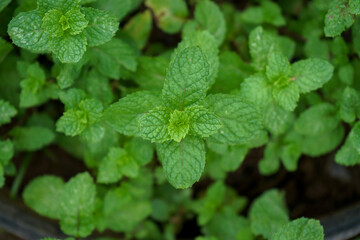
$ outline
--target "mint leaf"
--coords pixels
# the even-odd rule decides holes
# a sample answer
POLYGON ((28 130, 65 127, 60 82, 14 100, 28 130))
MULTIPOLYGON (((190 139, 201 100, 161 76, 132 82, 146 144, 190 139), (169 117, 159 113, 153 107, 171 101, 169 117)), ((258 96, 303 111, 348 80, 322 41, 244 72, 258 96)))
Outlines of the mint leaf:
POLYGON ((190 133, 196 134, 197 135, 201 137, 208 137, 211 135, 216 133, 218 129, 222 126, 220 122, 216 116, 210 112, 205 108, 201 106, 195 106, 184 109, 188 116, 190 123, 190 133))
POLYGON ((193 184, 199 180, 204 169, 205 163, 205 147, 203 141, 199 138, 191 136, 188 136, 180 142, 170 141, 162 143, 157 145, 157 150, 161 162, 168 180, 175 188, 190 188, 193 184))
POLYGON ((256 69, 261 70, 265 68, 267 62, 268 56, 271 51, 278 52, 280 51, 280 48, 277 42, 273 36, 269 33, 263 30, 263 29, 260 25, 250 32, 249 39, 249 46, 250 54, 252 59, 252 63, 256 69))
POLYGON ((340 104, 340 116, 342 120, 348 123, 350 123, 354 122, 358 114, 360 114, 360 98, 359 94, 355 89, 348 87, 343 91, 342 98, 340 104))
POLYGON ((265 146, 264 156, 259 163, 258 168, 259 168, 259 172, 263 175, 270 175, 275 173, 279 170, 280 166, 280 158, 279 160, 280 154, 280 147, 278 142, 270 142, 265 146))
POLYGON ((207 31, 196 31, 184 37, 184 39, 179 43, 172 56, 172 60, 177 57, 179 53, 187 48, 194 47, 199 47, 201 50, 209 66, 208 72, 209 72, 207 79, 208 85, 204 85, 208 88, 214 83, 218 73, 219 63, 218 53, 219 51, 216 42, 215 38, 207 31))
POLYGON ((207 87, 207 79, 209 72, 209 66, 202 52, 199 47, 190 47, 177 53, 170 63, 162 92, 163 101, 166 106, 175 109, 183 110, 186 107, 196 104, 205 98, 207 87))
POLYGON ((297 219, 292 221, 288 223, 273 235, 272 240, 289 240, 302 239, 323 240, 324 238, 324 232, 323 228, 318 220, 310 219, 302 217, 302 218, 297 219))
POLYGON ((284 194, 275 189, 267 191, 258 197, 251 205, 249 214, 252 232, 257 235, 261 235, 266 238, 272 239, 274 233, 276 232, 289 222, 289 218, 284 202, 284 194))
POLYGON ((151 33, 152 27, 152 18, 151 13, 148 9, 145 12, 139 13, 129 20, 123 28, 124 32, 131 36, 132 38, 135 42, 138 48, 139 49, 143 49, 148 41, 149 38, 151 33))
MULTIPOLYGON (((224 16, 219 7, 214 3, 208 0, 203 0, 205 1, 201 1, 196 5, 194 15, 195 20, 198 26, 197 29, 207 30, 209 32, 214 36, 217 42, 218 46, 223 42, 225 36, 226 30, 226 24, 224 16)), ((191 35, 191 32, 187 33, 191 35)))
POLYGON ((355 149, 351 140, 350 137, 348 137, 345 142, 337 152, 335 156, 335 162, 341 165, 348 166, 353 166, 360 163, 360 155, 357 149, 355 149))
POLYGON ((75 35, 79 34, 87 27, 88 23, 88 22, 85 18, 85 16, 80 10, 76 9, 72 9, 68 11, 67 11, 64 16, 64 20, 60 19, 60 23, 62 23, 62 25, 63 29, 69 27, 69 32, 71 35, 75 35))
POLYGON ((7 55, 13 48, 13 47, 10 43, 6 41, 2 38, 0 36, 0 63, 4 60, 7 55))
POLYGON ((272 102, 266 105, 265 105, 263 109, 264 113, 264 124, 265 128, 275 135, 279 135, 285 133, 286 131, 291 125, 294 119, 294 115, 289 111, 286 110, 280 106, 272 102))
POLYGON ((85 17, 88 22, 88 26, 84 30, 88 45, 91 47, 100 45, 105 43, 109 41, 115 34, 118 29, 119 25, 117 18, 113 16, 104 11, 88 7, 82 9, 82 11, 85 15, 85 17))
POLYGON ((174 34, 180 30, 188 15, 188 11, 186 3, 184 0, 146 0, 145 3, 146 6, 152 9, 157 20, 157 23, 160 29, 167 33, 174 34))
POLYGON ((268 63, 266 67, 266 75, 271 82, 273 82, 277 80, 279 80, 279 78, 286 77, 291 74, 291 67, 288 59, 282 54, 277 52, 272 52, 268 57, 268 63))
POLYGON ((64 188, 65 182, 60 178, 55 176, 47 175, 43 175, 45 176, 38 177, 32 180, 26 187, 22 195, 24 200, 25 204, 36 212, 43 216, 55 219, 60 219, 61 208, 58 199, 61 195, 64 188))
POLYGON ((55 135, 50 129, 43 127, 31 126, 33 127, 16 127, 11 130, 9 134, 13 137, 13 142, 15 146, 16 149, 20 151, 35 151, 40 149, 48 145, 55 139, 55 135))
POLYGON ((154 108, 161 105, 161 100, 156 92, 145 91, 141 91, 126 96, 122 98, 117 102, 113 104, 108 108, 104 111, 103 118, 112 128, 117 131, 126 135, 138 135, 138 121, 141 116, 145 113, 154 108))
POLYGON ((87 60, 83 57, 79 62, 70 64, 71 63, 65 64, 59 64, 60 66, 60 71, 57 77, 56 76, 57 82, 58 84, 61 89, 64 89, 70 87, 74 82, 77 77, 79 77, 82 68, 86 61, 87 60))
POLYGON ((154 57, 142 56, 137 59, 138 61, 138 66, 135 73, 132 75, 135 82, 142 88, 148 90, 161 90, 163 86, 166 74, 166 70, 169 64, 168 60, 160 56, 158 57, 154 57))
POLYGON ((6 166, 10 161, 14 154, 14 146, 12 142, 8 139, 7 140, 1 141, 0 142, 0 165, 6 166))
POLYGON ((67 110, 75 108, 79 105, 82 100, 86 99, 86 94, 83 90, 74 88, 73 88, 66 91, 60 92, 59 95, 61 101, 65 106, 65 110, 67 110))
POLYGON ((351 10, 355 10, 350 8, 349 7, 347 1, 348 0, 335 0, 337 1, 332 1, 332 2, 328 11, 325 17, 325 26, 324 28, 325 36, 330 37, 334 37, 339 35, 345 30, 351 26, 354 22, 354 17, 355 16, 351 15, 351 10))
POLYGON ((241 98, 237 96, 222 94, 215 94, 207 97, 205 101, 205 107, 215 114, 220 121, 222 126, 215 135, 213 135, 208 138, 217 142, 225 143, 230 144, 243 144, 245 143, 262 128, 262 117, 260 113, 256 107, 252 104, 245 101, 241 98))
POLYGON ((170 139, 171 137, 170 133, 169 124, 170 117, 172 113, 171 113, 170 109, 163 107, 158 107, 141 116, 139 122, 140 136, 145 139, 149 140, 152 142, 156 142, 161 143, 166 141, 170 139))
POLYGON ((52 9, 56 9, 63 12, 66 12, 72 9, 79 7, 80 1, 81 0, 37 0, 37 10, 43 15, 47 12, 52 9))
POLYGON ((263 23, 267 23, 271 24, 275 26, 280 26, 285 25, 285 20, 284 18, 281 14, 281 8, 275 3, 274 2, 265 0, 260 2, 261 6, 250 7, 246 8, 242 13, 241 15, 241 19, 245 22, 254 24, 259 25, 263 23))
POLYGON ((133 1, 131 0, 124 0, 120 1, 116 0, 108 0, 106 1, 97 1, 92 5, 95 6, 97 8, 105 10, 113 15, 119 20, 121 21, 132 9, 133 1))
POLYGON ((190 126, 190 119, 187 113, 188 112, 182 111, 174 110, 170 115, 168 127, 168 132, 170 136, 174 141, 179 142, 188 134, 190 126))
POLYGON ((360 13, 360 2, 355 0, 349 0, 349 4, 350 12, 353 14, 359 15, 360 13))
POLYGON ((295 130, 299 133, 303 135, 315 135, 331 131, 337 127, 339 123, 339 120, 336 115, 336 111, 335 107, 328 103, 322 103, 320 104, 314 105, 308 109, 302 112, 298 119, 296 120, 295 125, 295 130))
POLYGON ((87 116, 85 111, 74 109, 70 109, 63 113, 62 117, 57 121, 56 126, 56 130, 63 133, 68 136, 75 136, 80 134, 84 131, 87 126, 87 116))
POLYGON ((13 117, 17 114, 17 110, 8 102, 0 99, 0 126, 2 125, 10 122, 12 117, 13 117))
POLYGON ((265 106, 271 99, 271 87, 265 75, 261 73, 257 74, 255 74, 247 78, 241 83, 240 96, 242 96, 255 104, 259 106, 265 106))
POLYGON ((138 175, 139 167, 135 160, 129 156, 126 150, 116 147, 112 147, 109 151, 105 158, 100 162, 98 175, 97 182, 106 184, 110 183, 114 183, 120 180, 123 175, 129 177, 133 178, 138 175))
POLYGON ((51 9, 53 10, 48 11, 43 18, 42 28, 43 28, 45 32, 49 34, 49 36, 54 37, 61 37, 64 33, 66 27, 69 28, 69 23, 67 22, 68 25, 66 26, 62 25, 60 21, 63 21, 63 16, 62 12, 56 9, 51 9))
POLYGON ((60 224, 62 231, 68 235, 72 235, 76 237, 85 237, 91 234, 94 229, 94 223, 93 214, 95 207, 95 202, 96 188, 91 177, 89 173, 85 172, 78 174, 72 178, 66 183, 62 193, 60 203, 61 207, 60 224))
POLYGON ((295 62, 292 66, 292 78, 299 87, 301 93, 306 93, 317 89, 321 87, 331 79, 333 74, 334 68, 331 64, 324 60, 313 58, 308 59, 295 62))
POLYGON ((290 83, 290 84, 283 86, 275 86, 273 89, 272 95, 273 95, 275 101, 282 107, 286 110, 288 111, 292 111, 296 108, 300 95, 299 87, 295 84, 290 83))
POLYGON ((48 44, 49 36, 42 28, 42 18, 40 14, 35 10, 34 11, 24 12, 19 14, 11 20, 8 26, 8 33, 12 40, 14 44, 18 46, 29 50, 35 52, 39 53, 48 52, 49 48, 48 44))
POLYGON ((138 164, 138 165, 142 166, 147 164, 152 160, 154 152, 153 145, 147 141, 137 137, 135 137, 125 143, 124 147, 127 152, 131 158, 132 157, 138 164), (141 151, 138 150, 141 149, 141 151))
POLYGON ((74 63, 79 62, 86 50, 87 40, 84 34, 82 33, 77 35, 66 34, 61 37, 51 38, 50 37, 49 44, 49 45, 52 51, 56 56, 62 63, 74 63))
POLYGON ((1 11, 12 1, 10 0, 2 0, 0 3, 0 11, 1 11))
POLYGON ((123 41, 114 37, 113 39, 106 43, 100 46, 91 49, 92 58, 91 60, 94 66, 104 75, 110 78, 119 79, 120 77, 120 66, 125 67, 127 70, 134 71, 136 70, 137 64, 136 60, 135 53, 129 45, 123 41))

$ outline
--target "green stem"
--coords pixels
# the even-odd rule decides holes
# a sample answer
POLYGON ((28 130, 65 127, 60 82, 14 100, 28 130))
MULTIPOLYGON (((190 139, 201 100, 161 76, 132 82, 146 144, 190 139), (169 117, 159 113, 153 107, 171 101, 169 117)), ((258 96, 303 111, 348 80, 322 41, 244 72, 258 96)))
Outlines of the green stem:
POLYGON ((10 195, 13 199, 14 198, 16 197, 20 187, 23 179, 32 157, 32 153, 28 153, 25 157, 23 161, 20 166, 18 173, 13 183, 11 188, 10 195))

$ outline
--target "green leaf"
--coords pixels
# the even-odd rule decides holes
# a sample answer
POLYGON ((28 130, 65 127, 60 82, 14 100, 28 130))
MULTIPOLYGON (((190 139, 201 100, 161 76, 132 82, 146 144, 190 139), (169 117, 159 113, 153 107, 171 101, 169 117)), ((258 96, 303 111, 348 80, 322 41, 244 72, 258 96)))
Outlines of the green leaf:
POLYGON ((245 11, 242 12, 241 17, 242 20, 248 23, 257 24, 255 25, 260 25, 263 23, 267 23, 271 24, 275 26, 281 26, 285 25, 285 20, 283 16, 281 14, 281 8, 275 3, 274 2, 265 0, 260 2, 261 6, 250 7, 246 8, 245 11))
POLYGON ((2 0, 0 3, 0 11, 1 11, 12 1, 10 0, 2 0))
POLYGON ((12 117, 13 117, 17 114, 17 110, 8 102, 0 99, 0 126, 2 125, 10 122, 12 117))
POLYGON ((69 87, 74 84, 75 79, 79 77, 82 68, 85 63, 84 58, 82 58, 79 62, 71 64, 60 64, 60 71, 58 76, 56 77, 57 81, 58 84, 61 89, 64 89, 69 87))
POLYGON ((131 0, 124 0, 120 1, 116 0, 108 0, 104 1, 97 1, 92 5, 95 7, 99 9, 105 10, 110 13, 116 17, 118 21, 121 21, 132 9, 133 1, 131 0))
MULTIPOLYGON (((42 20, 43 21, 42 26, 42 27, 46 33, 48 33, 50 37, 60 37, 64 34, 65 28, 61 23, 60 21, 61 21, 63 16, 62 12, 56 9, 52 9, 46 13, 42 20)), ((66 27, 70 28, 69 27, 68 24, 66 27)))
POLYGON ((131 36, 132 38, 135 42, 138 48, 139 49, 143 49, 148 41, 149 38, 151 33, 152 27, 152 18, 151 13, 148 9, 145 12, 139 13, 129 20, 123 28, 124 32, 131 36))
POLYGON ((101 161, 99 167, 99 171, 97 181, 99 183, 103 183, 107 184, 110 183, 114 183, 120 180, 123 175, 132 178, 137 177, 139 169, 139 167, 136 161, 128 155, 127 151, 121 148, 113 147, 109 151, 105 158, 101 161))
POLYGON ((329 153, 335 149, 342 142, 345 132, 344 128, 342 125, 338 125, 334 130, 316 135, 310 135, 305 137, 303 141, 302 150, 303 153, 312 157, 316 157, 329 153))
POLYGON ((9 134, 13 137, 13 142, 15 146, 16 149, 20 151, 35 151, 40 149, 48 145, 55 139, 55 135, 50 129, 43 127, 31 126, 33 127, 16 127, 11 130, 9 134))
POLYGON ((199 180, 204 169, 205 163, 205 148, 203 140, 199 138, 191 136, 188 136, 180 142, 170 141, 162 143, 157 145, 157 150, 161 162, 168 180, 175 188, 190 188, 193 184, 199 180))
POLYGON ((6 41, 2 38, 0 36, 0 63, 4 60, 7 55, 13 48, 13 47, 10 43, 6 41))
POLYGON ((110 83, 107 77, 103 75, 98 71, 96 69, 92 69, 88 74, 84 76, 84 83, 86 90, 90 97, 94 98, 102 102, 104 106, 105 105, 109 105, 112 102, 114 97, 110 83))
POLYGON ((103 118, 112 128, 117 131, 126 135, 133 136, 138 134, 138 121, 141 116, 145 113, 154 108, 161 105, 161 100, 156 92, 145 91, 141 91, 126 96, 122 98, 117 102, 113 104, 108 108, 104 111, 103 118))
POLYGON ((274 103, 270 103, 263 107, 264 115, 264 124, 265 128, 275 135, 279 135, 285 133, 292 123, 294 118, 293 114, 289 111, 286 110, 280 106, 274 103))
MULTIPOLYGON (((224 39, 226 31, 226 24, 224 16, 220 9, 218 5, 213 2, 208 0, 205 0, 198 3, 195 8, 194 17, 198 25, 197 29, 206 30, 214 36, 217 42, 218 46, 221 45, 224 39)), ((187 33, 191 35, 191 32, 187 33)))
POLYGON ((201 106, 194 106, 185 109, 190 121, 190 133, 196 134, 197 135, 201 137, 208 137, 213 134, 217 133, 218 129, 222 126, 220 122, 216 116, 210 112, 205 108, 201 106))
POLYGON ((240 93, 240 97, 241 96, 259 106, 265 106, 271 99, 271 85, 269 84, 267 79, 265 75, 261 73, 257 74, 255 74, 245 79, 243 83, 241 83, 240 93))
POLYGON ((318 220, 310 219, 302 217, 298 219, 294 220, 289 223, 288 223, 273 235, 272 240, 298 240, 305 239, 320 240, 324 240, 324 232, 323 228, 318 220))
POLYGON ((273 89, 272 95, 273 95, 275 101, 282 107, 286 110, 288 111, 292 111, 296 108, 300 95, 299 87, 295 84, 291 83, 285 86, 275 86, 273 89))
POLYGON ((359 15, 360 13, 360 2, 356 0, 349 0, 349 4, 350 12, 353 14, 359 15))
POLYGON ((124 147, 125 149, 132 158, 141 166, 148 164, 152 159, 153 157, 154 152, 153 145, 147 141, 137 137, 135 137, 125 143, 124 147), (138 150, 141 149, 141 151, 138 150))
MULTIPOLYGON (((66 18, 65 22, 67 22, 69 27, 69 33, 72 35, 76 35, 81 33, 87 27, 88 23, 89 22, 85 19, 85 15, 82 13, 77 9, 72 9, 65 13, 65 15, 62 15, 66 18)), ((65 25, 63 23, 63 28, 64 30, 64 25, 66 29, 67 26, 65 25)), ((61 23, 61 18, 60 21, 61 23)))
POLYGON ((207 189, 205 197, 200 207, 198 215, 198 222, 200 226, 202 226, 209 222, 214 215, 216 211, 216 210, 222 202, 225 196, 226 186, 220 181, 219 181, 213 184, 207 189))
POLYGON ((218 73, 219 63, 218 52, 219 52, 215 38, 207 31, 197 31, 187 36, 180 42, 172 55, 172 61, 179 55, 181 51, 185 50, 186 48, 195 47, 199 47, 201 50, 209 66, 208 72, 209 72, 207 79, 208 84, 203 87, 209 88, 214 83, 218 73))
POLYGON ((270 142, 265 146, 264 156, 259 163, 258 168, 259 168, 259 172, 263 175, 270 175, 275 173, 279 170, 280 166, 280 161, 279 157, 280 153, 280 147, 278 143, 276 142, 270 142))
POLYGON ((360 114, 360 98, 359 94, 355 89, 348 87, 343 91, 342 98, 340 104, 340 116, 342 120, 348 123, 350 123, 354 122, 358 114, 360 114))
POLYGON ((91 49, 92 56, 91 60, 96 68, 104 75, 110 78, 119 79, 120 77, 120 66, 122 66, 128 70, 135 71, 137 65, 135 53, 129 45, 123 41, 114 37, 113 39, 106 43, 100 46, 91 49))
POLYGON ((138 61, 138 66, 135 73, 133 74, 133 78, 136 83, 142 88, 148 90, 161 90, 163 86, 166 74, 166 70, 169 64, 168 60, 160 56, 156 57, 141 56, 137 59, 138 61))
POLYGON ((39 214, 47 217, 55 219, 59 219, 61 212, 61 208, 59 200, 59 196, 61 196, 63 190, 65 185, 64 181, 60 178, 55 176, 48 175, 44 175, 36 178, 31 181, 26 187, 23 192, 23 197, 25 204, 39 214))
POLYGON ((358 123, 356 123, 354 127, 352 129, 350 133, 348 138, 353 147, 357 150, 360 155, 360 124, 358 123))
POLYGON ((50 38, 49 44, 51 49, 51 50, 59 60, 63 63, 75 63, 80 61, 84 54, 86 50, 87 43, 87 39, 83 33, 80 34, 76 35, 74 35, 66 34, 60 37, 50 38))
POLYGON ((88 22, 88 26, 84 30, 85 35, 87 39, 88 45, 91 47, 100 45, 105 43, 109 41, 115 34, 119 27, 119 23, 115 17, 111 15, 104 11, 88 7, 82 9, 82 11, 85 15, 86 19, 88 22))
POLYGON ((65 185, 61 198, 60 203, 61 207, 60 224, 62 230, 65 234, 72 235, 76 237, 85 237, 91 234, 95 227, 94 222, 93 214, 95 207, 95 203, 96 187, 89 173, 85 172, 78 174, 74 177, 69 180, 65 185))
POLYGON ((320 104, 314 105, 301 113, 295 124, 295 130, 299 133, 303 135, 316 135, 327 132, 331 131, 337 127, 339 123, 339 120, 336 115, 336 111, 335 107, 328 103, 322 103, 320 104))
POLYGON ((292 65, 292 78, 299 87, 301 93, 306 93, 317 89, 321 87, 331 79, 333 74, 334 68, 330 63, 321 59, 311 58, 309 59, 303 60, 296 62, 292 65))
POLYGON ((166 77, 162 93, 163 100, 165 105, 170 108, 182 110, 187 107, 198 103, 204 99, 206 95, 207 85, 207 79, 209 72, 209 66, 200 48, 198 47, 191 47, 177 53, 170 63, 166 77))
POLYGON ((279 46, 275 38, 269 33, 263 30, 263 29, 260 25, 250 32, 249 39, 249 47, 250 53, 254 67, 259 70, 263 70, 266 66, 269 53, 273 51, 273 52, 277 52, 281 51, 279 46))
POLYGON ((66 12, 72 9, 77 8, 79 7, 80 1, 81 0, 38 0, 37 3, 37 9, 42 15, 52 9, 56 9, 63 12, 66 12))
POLYGON ((230 95, 224 94, 217 94, 215 95, 211 95, 207 97, 205 103, 205 107, 207 108, 216 115, 222 125, 216 134, 212 135, 209 139, 218 142, 230 144, 244 144, 255 135, 262 129, 262 117, 260 113, 256 107, 252 104, 245 101, 241 98, 237 96, 230 95))
POLYGON ((325 26, 324 28, 325 36, 330 37, 334 37, 339 35, 345 30, 351 26, 354 22, 354 16, 350 14, 353 9, 349 8, 348 3, 347 5, 347 0, 335 0, 337 1, 332 1, 332 2, 328 11, 325 17, 325 26))
POLYGON ((283 227, 283 226, 289 222, 289 217, 284 202, 284 194, 275 189, 267 191, 258 197, 251 205, 249 214, 252 232, 257 235, 261 235, 266 238, 272 239, 273 234, 283 227))
POLYGON ((174 141, 179 142, 188 134, 190 127, 190 119, 186 111, 182 111, 174 110, 170 115, 170 116, 168 124, 168 132, 170 136, 174 141))
POLYGON ((73 88, 66 91, 60 92, 59 96, 61 101, 65 106, 65 110, 67 110, 75 108, 79 105, 82 100, 86 99, 86 95, 84 91, 80 89, 73 88))
POLYGON ((84 131, 88 124, 86 112, 82 111, 83 110, 71 109, 63 113, 63 114, 57 122, 56 125, 56 130, 60 132, 62 132, 67 136, 75 136, 80 134, 84 131))
POLYGON ((8 139, 7 140, 1 141, 0 142, 0 165, 6 166, 9 162, 13 156, 14 154, 14 146, 12 142, 8 139))
POLYGON ((146 0, 144 4, 152 10, 157 20, 157 23, 160 29, 167 33, 172 34, 179 32, 189 13, 187 7, 185 0, 146 0))
POLYGON ((276 81, 280 78, 289 76, 291 72, 291 67, 288 59, 280 52, 272 52, 268 57, 268 63, 266 67, 266 75, 271 82, 275 82, 276 81))
POLYGON ((22 12, 15 17, 11 20, 8 26, 8 33, 12 40, 14 44, 22 48, 24 48, 34 52, 41 53, 48 52, 49 48, 48 44, 49 36, 41 27, 42 23, 42 18, 40 14, 35 10, 27 12, 22 12))
POLYGON ((170 109, 163 107, 158 107, 141 116, 139 122, 140 136, 145 139, 149 140, 152 142, 156 142, 161 143, 167 141, 171 138, 169 126, 169 122, 171 114, 172 114, 170 109))
POLYGON ((346 140, 345 144, 342 145, 340 149, 336 152, 335 158, 335 162, 341 165, 348 166, 353 166, 357 164, 360 164, 360 155, 358 151, 354 147, 349 137, 346 140))

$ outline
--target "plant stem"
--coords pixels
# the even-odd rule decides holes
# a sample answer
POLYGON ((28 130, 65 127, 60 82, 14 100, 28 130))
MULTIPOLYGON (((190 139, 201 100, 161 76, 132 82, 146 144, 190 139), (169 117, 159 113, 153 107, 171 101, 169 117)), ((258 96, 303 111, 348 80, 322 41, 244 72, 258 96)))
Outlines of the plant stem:
POLYGON ((18 173, 12 185, 10 193, 10 197, 15 198, 18 192, 24 176, 28 167, 29 164, 32 157, 32 153, 28 153, 25 157, 23 161, 20 166, 18 173))

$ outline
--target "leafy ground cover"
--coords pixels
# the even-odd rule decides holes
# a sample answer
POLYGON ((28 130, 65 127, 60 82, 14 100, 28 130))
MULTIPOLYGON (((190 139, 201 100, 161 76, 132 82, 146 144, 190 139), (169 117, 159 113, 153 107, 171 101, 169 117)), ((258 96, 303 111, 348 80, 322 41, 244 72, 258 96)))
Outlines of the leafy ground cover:
POLYGON ((357 183, 360 159, 360 96, 358 90, 360 44, 360 4, 357 0, 269 1, 236 1, 132 0, 28 0, 10 1, 0 3, 0 36, 0 185, 13 197, 19 198, 33 211, 56 222, 69 240, 90 237, 98 239, 191 239, 201 240, 254 239, 324 239, 324 230, 317 218, 358 201, 360 193, 357 183))

